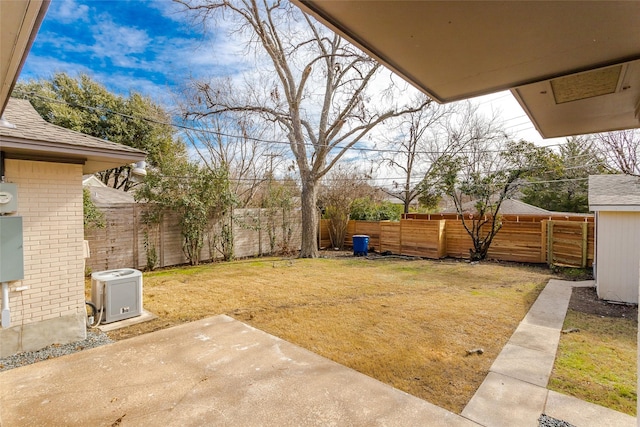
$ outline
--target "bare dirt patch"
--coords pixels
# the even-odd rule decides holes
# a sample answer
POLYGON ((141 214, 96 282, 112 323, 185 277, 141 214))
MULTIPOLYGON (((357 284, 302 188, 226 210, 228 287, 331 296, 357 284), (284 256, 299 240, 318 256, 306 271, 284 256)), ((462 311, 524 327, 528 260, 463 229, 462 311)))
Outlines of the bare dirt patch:
POLYGON ((595 287, 576 287, 573 290, 569 305, 569 309, 577 312, 599 316, 617 318, 638 319, 638 310, 637 305, 613 303, 598 299, 597 293, 595 287))

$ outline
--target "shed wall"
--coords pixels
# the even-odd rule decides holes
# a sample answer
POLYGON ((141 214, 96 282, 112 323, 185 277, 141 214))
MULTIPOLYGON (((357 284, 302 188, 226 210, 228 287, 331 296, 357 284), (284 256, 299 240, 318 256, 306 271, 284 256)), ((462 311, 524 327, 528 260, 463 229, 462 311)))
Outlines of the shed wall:
POLYGON ((640 212, 602 212, 598 212, 597 224, 596 283, 599 297, 606 300, 634 303, 638 303, 638 285, 640 281, 639 269, 640 265, 640 212))

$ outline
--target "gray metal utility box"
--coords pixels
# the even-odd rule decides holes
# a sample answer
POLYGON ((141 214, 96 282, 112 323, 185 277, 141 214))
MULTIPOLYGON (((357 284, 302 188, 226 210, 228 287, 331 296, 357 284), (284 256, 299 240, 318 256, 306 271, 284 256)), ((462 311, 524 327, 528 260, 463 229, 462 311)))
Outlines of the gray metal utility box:
POLYGON ((23 233, 22 217, 18 216, 0 216, 0 282, 7 282, 24 279, 23 233))
POLYGON ((92 303, 95 304, 98 310, 104 307, 101 323, 109 323, 142 315, 142 273, 138 270, 127 268, 92 273, 91 290, 92 303))

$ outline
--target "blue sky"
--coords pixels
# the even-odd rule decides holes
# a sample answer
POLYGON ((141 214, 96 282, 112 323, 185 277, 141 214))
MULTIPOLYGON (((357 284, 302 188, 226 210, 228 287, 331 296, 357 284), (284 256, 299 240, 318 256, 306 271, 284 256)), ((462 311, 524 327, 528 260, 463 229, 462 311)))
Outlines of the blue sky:
POLYGON ((51 2, 48 11, 22 71, 20 80, 48 78, 57 72, 65 72, 74 76, 84 72, 114 92, 128 94, 130 90, 135 90, 165 103, 171 103, 170 91, 177 89, 190 75, 209 76, 233 74, 247 67, 236 53, 233 41, 210 32, 204 36, 201 26, 193 25, 185 14, 179 12, 179 6, 168 0, 143 1, 135 0, 88 1, 84 0, 57 0, 51 2))
MULTIPOLYGON (((204 31, 201 25, 194 24, 186 14, 180 12, 180 6, 168 0, 53 0, 51 4, 21 74, 20 80, 48 78, 57 72, 65 72, 73 76, 84 72, 114 92, 126 95, 133 90, 149 96, 166 106, 174 105, 175 93, 189 77, 234 76, 248 70, 253 65, 243 59, 243 45, 223 31, 204 31)), ((514 98, 507 91, 476 99, 483 109, 499 111, 508 130, 518 137, 539 143, 549 144, 562 141, 542 140, 514 98)))

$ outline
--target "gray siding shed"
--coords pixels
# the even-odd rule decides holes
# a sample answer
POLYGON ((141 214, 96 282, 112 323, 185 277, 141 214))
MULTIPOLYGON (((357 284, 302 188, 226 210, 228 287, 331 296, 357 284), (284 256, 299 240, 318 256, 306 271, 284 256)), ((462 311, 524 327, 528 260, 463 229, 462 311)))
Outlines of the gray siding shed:
POLYGON ((638 304, 638 297, 640 282, 640 178, 627 175, 597 175, 589 177, 589 209, 595 212, 596 232, 595 276, 597 289, 599 297, 606 300, 638 304))

